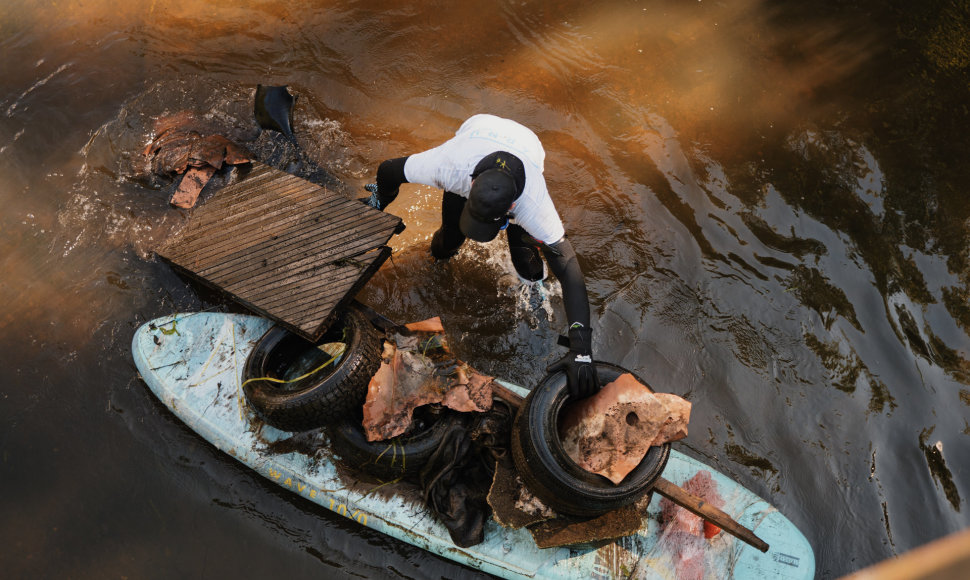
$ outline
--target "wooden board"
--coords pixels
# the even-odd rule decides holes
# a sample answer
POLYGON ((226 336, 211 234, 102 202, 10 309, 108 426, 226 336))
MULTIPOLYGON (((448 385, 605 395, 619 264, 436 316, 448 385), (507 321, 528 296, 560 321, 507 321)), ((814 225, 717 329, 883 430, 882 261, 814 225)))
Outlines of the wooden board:
POLYGON ((390 249, 385 244, 401 227, 401 219, 345 197, 339 193, 262 164, 254 164, 238 181, 221 189, 192 212, 185 227, 157 252, 159 256, 190 276, 225 293, 255 312, 271 319, 312 341, 316 341, 326 329, 333 311, 347 303, 390 255, 390 249))

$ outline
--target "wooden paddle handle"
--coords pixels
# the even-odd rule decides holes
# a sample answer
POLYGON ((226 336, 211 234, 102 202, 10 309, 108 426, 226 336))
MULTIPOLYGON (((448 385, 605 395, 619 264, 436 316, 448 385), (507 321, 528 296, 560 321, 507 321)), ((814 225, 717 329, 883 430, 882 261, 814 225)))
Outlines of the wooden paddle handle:
POLYGON ((493 396, 509 404, 513 409, 518 410, 524 401, 524 397, 505 387, 496 381, 492 381, 491 385, 493 396))
POLYGON ((659 477, 653 485, 653 489, 669 500, 719 527, 725 531, 763 552, 767 552, 769 548, 768 544, 759 538, 749 529, 741 525, 727 514, 699 497, 692 494, 666 479, 659 477))

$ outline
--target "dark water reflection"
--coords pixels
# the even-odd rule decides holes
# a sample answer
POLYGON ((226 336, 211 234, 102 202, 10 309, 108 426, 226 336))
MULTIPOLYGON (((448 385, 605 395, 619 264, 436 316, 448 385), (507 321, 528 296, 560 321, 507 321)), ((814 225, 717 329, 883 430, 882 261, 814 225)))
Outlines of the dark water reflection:
MULTIPOLYGON (((681 446, 765 497, 803 529, 816 550, 820 577, 835 577, 967 526, 970 488, 970 280, 967 77, 967 3, 765 2, 562 2, 471 4, 138 1, 45 3, 17 0, 0 6, 0 301, 2 490, 1 563, 10 577, 213 576, 469 577, 473 573, 297 502, 206 446, 155 403, 130 363, 129 340, 136 325, 155 315, 216 306, 152 257, 152 249, 185 219, 166 205, 172 186, 149 175, 140 156, 157 115, 195 109, 259 148, 249 110, 256 84, 289 84, 298 95, 295 126, 304 154, 355 188, 371 178, 380 160, 421 150, 449 137, 465 117, 482 110, 518 119, 536 129, 548 150, 546 176, 589 280, 599 357, 634 369, 659 388, 688 396, 694 403, 690 438, 681 446)), ((425 246, 437 223, 437 191, 411 186, 391 209, 408 222, 393 258, 365 289, 361 299, 402 321, 441 314, 462 357, 486 371, 529 385, 558 353, 551 343, 564 324, 556 286, 535 297, 510 283, 495 247, 470 247, 449 264, 431 264, 425 246)))

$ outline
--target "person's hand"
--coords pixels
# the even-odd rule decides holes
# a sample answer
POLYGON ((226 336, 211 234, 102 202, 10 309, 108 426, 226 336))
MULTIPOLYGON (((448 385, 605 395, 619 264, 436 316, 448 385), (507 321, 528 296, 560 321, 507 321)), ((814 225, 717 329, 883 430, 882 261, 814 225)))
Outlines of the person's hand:
POLYGON ((364 189, 371 193, 369 197, 359 198, 360 201, 378 210, 382 210, 380 200, 378 194, 378 187, 376 183, 373 183, 364 185, 364 189))
POLYGON ((570 351, 566 356, 547 368, 547 372, 556 372, 560 370, 565 370, 567 377, 567 384, 571 398, 576 400, 588 397, 598 392, 600 388, 598 377, 592 360, 591 337, 591 330, 578 323, 574 323, 569 330, 570 351))

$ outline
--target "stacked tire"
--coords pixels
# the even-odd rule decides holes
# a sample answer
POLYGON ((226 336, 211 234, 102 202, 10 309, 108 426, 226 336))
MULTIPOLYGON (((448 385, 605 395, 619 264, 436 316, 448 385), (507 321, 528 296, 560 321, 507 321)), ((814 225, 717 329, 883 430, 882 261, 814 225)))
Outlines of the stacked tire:
POLYGON ((382 481, 416 478, 424 466, 435 452, 452 426, 467 424, 466 414, 452 411, 438 405, 430 405, 416 409, 411 425, 406 433, 388 440, 369 442, 361 425, 362 418, 359 412, 334 423, 330 429, 332 447, 346 464, 354 467, 382 481))
POLYGON ((338 311, 336 318, 318 343, 344 343, 344 353, 329 364, 325 364, 332 356, 313 343, 280 326, 271 327, 259 341, 247 359, 243 375, 245 396, 259 417, 272 427, 291 432, 311 430, 335 422, 361 408, 365 400, 369 382, 380 366, 382 349, 381 335, 363 312, 353 307, 338 311))
POLYGON ((383 350, 382 335, 361 310, 351 307, 341 311, 316 345, 280 326, 271 327, 257 343, 247 360, 243 375, 245 396, 257 415, 266 423, 280 430, 295 432, 327 427, 333 448, 345 463, 381 480, 390 480, 417 475, 439 445, 444 435, 452 426, 466 422, 466 416, 434 405, 416 410, 414 420, 406 434, 384 441, 368 442, 362 426, 362 407, 365 401, 370 380, 379 369, 383 350), (344 353, 327 364, 332 357, 317 346, 326 343, 344 343, 344 353))
MULTIPOLYGON (((280 430, 296 432, 328 427, 334 451, 348 464, 384 481, 416 476, 453 425, 467 423, 466 415, 435 406, 418 410, 408 433, 385 441, 368 442, 362 427, 362 410, 370 380, 381 366, 382 336, 363 312, 353 307, 342 310, 319 343, 342 342, 346 347, 342 355, 326 364, 332 356, 303 338, 277 325, 266 332, 249 356, 244 371, 244 394, 259 417, 280 430)), ((591 517, 628 505, 648 493, 665 466, 670 452, 670 444, 651 447, 643 461, 618 484, 581 468, 565 454, 558 432, 559 415, 569 399, 566 374, 562 371, 548 375, 526 398, 513 421, 510 444, 514 463, 527 488, 548 506, 562 514, 591 517)), ((616 365, 596 362, 600 384, 607 384, 628 371, 616 365)))
MULTIPOLYGON (((641 462, 619 485, 600 475, 584 470, 565 453, 559 436, 558 421, 561 412, 569 397, 565 372, 561 371, 547 376, 527 397, 516 416, 512 427, 511 448, 515 465, 527 488, 547 505, 559 513, 588 517, 599 515, 635 502, 649 492, 665 467, 670 451, 670 443, 652 447, 641 462)), ((597 362, 596 367, 600 384, 605 385, 628 371, 616 365, 597 362)), ((647 383, 637 378, 642 385, 647 383)))

